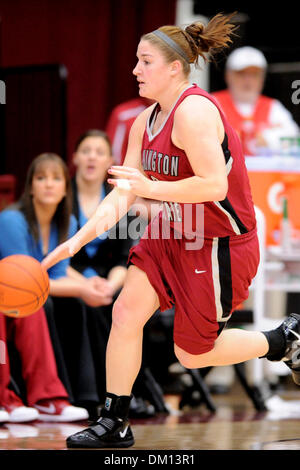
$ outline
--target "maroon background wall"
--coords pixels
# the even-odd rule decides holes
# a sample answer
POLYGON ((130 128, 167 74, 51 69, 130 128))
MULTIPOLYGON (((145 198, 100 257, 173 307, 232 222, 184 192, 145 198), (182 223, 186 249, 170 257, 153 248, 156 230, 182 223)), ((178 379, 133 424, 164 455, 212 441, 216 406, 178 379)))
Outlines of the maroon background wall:
POLYGON ((153 30, 161 25, 174 23, 176 0, 0 0, 1 33, 0 52, 1 67, 7 67, 40 64, 64 64, 68 70, 67 89, 67 151, 69 158, 75 141, 82 131, 92 127, 104 127, 109 113, 114 105, 137 95, 137 86, 131 71, 135 64, 136 48, 141 34, 153 30))

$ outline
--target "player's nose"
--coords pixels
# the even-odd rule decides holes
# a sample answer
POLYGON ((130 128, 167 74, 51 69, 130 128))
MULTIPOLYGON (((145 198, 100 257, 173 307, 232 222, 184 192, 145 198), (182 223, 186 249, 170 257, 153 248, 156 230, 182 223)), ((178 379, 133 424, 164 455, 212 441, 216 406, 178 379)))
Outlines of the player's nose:
POLYGON ((137 63, 133 70, 132 69, 132 73, 136 76, 138 76, 139 72, 139 62, 137 62, 137 63))

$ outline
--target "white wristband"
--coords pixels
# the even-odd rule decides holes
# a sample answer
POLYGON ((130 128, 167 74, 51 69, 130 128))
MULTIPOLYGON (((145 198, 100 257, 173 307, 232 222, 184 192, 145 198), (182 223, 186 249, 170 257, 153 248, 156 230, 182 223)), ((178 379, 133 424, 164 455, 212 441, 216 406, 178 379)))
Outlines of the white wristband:
POLYGON ((117 182, 117 187, 121 188, 122 189, 129 190, 131 189, 131 185, 129 181, 130 180, 124 179, 118 179, 116 180, 117 182))

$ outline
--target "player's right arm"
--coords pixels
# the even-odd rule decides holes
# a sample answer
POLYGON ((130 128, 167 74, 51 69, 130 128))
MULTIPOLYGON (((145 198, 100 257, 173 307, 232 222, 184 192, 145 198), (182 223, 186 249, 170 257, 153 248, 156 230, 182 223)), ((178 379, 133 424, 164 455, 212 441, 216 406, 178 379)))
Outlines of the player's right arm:
MULTIPOLYGON (((76 253, 85 245, 95 238, 111 228, 126 214, 136 199, 136 195, 129 191, 116 187, 104 198, 95 212, 85 225, 71 238, 59 246, 48 255, 43 261, 43 265, 48 269, 61 260, 72 256, 76 253)), ((152 107, 143 111, 136 119, 131 128, 126 156, 124 161, 124 165, 141 170, 141 154, 142 140, 147 118, 152 107)))

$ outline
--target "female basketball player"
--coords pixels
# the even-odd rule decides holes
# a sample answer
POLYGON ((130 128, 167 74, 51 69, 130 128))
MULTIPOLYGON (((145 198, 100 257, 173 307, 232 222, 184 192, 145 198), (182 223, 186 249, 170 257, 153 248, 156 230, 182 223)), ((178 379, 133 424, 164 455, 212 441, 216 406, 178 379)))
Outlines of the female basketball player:
POLYGON ((174 336, 175 352, 179 361, 187 368, 194 368, 232 364, 263 356, 280 361, 295 345, 293 334, 300 332, 300 316, 291 316, 277 329, 267 333, 230 329, 220 332, 236 306, 248 296, 248 288, 257 270, 259 255, 254 210, 244 161, 239 140, 214 99, 195 85, 190 85, 188 78, 191 64, 206 53, 221 50, 229 44, 233 28, 228 18, 218 14, 205 26, 197 22, 183 29, 167 25, 142 37, 137 50, 138 62, 133 72, 138 82, 140 95, 158 102, 139 115, 131 129, 127 153, 123 167, 111 167, 110 174, 118 178, 108 180, 115 188, 99 207, 98 211, 76 235, 49 255, 44 264, 48 268, 58 261, 75 253, 85 244, 110 226, 129 209, 137 196, 164 201, 164 210, 151 223, 139 244, 130 251, 128 273, 123 290, 114 305, 113 322, 107 349, 107 398, 99 419, 94 425, 68 438, 68 447, 128 447, 135 442, 127 420, 132 385, 139 370, 141 361, 143 326, 159 305, 162 311, 175 303, 174 336))

